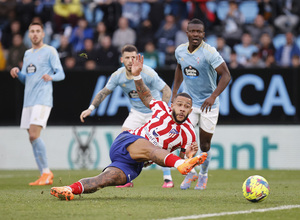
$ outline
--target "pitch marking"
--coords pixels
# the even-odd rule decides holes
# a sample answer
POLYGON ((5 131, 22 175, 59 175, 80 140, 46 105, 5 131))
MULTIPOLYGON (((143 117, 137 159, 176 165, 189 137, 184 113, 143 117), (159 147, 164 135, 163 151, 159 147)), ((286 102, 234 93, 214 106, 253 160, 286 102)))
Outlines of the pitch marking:
POLYGON ((205 218, 222 216, 229 215, 247 214, 251 213, 260 212, 264 212, 281 210, 292 209, 296 208, 300 208, 300 205, 288 205, 284 206, 274 207, 262 209, 254 209, 242 211, 228 212, 215 213, 196 215, 187 216, 168 218, 159 220, 181 220, 192 219, 196 219, 205 218))

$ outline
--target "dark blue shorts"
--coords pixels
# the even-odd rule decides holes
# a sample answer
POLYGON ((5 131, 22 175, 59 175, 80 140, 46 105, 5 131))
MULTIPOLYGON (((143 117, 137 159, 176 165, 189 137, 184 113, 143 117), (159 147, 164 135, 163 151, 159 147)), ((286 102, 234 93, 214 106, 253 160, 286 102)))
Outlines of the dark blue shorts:
POLYGON ((137 162, 131 158, 129 152, 127 151, 127 147, 138 139, 143 138, 143 137, 135 135, 132 134, 127 131, 123 131, 125 132, 120 133, 114 141, 110 149, 110 158, 112 162, 108 167, 116 167, 122 170, 125 174, 127 178, 127 183, 130 182, 138 176, 142 170, 144 162, 137 162))

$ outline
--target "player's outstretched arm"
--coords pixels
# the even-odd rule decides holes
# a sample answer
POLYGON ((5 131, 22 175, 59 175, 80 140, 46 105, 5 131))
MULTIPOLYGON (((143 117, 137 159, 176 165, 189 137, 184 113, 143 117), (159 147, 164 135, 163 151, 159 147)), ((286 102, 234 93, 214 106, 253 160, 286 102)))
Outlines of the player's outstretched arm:
POLYGON ((133 77, 134 75, 134 80, 138 94, 141 100, 145 106, 149 108, 149 104, 150 102, 153 98, 149 88, 144 83, 140 74, 142 70, 143 66, 143 60, 144 58, 139 53, 134 60, 133 58, 132 70, 131 70, 133 77))
POLYGON ((112 93, 113 92, 105 87, 103 89, 99 91, 93 100, 92 103, 89 108, 85 110, 81 113, 80 118, 81 122, 84 123, 84 118, 88 117, 92 112, 95 108, 97 108, 100 104, 108 95, 112 93))
POLYGON ((168 104, 170 100, 172 91, 171 91, 170 87, 166 84, 162 90, 161 89, 162 95, 162 101, 166 102, 168 104))

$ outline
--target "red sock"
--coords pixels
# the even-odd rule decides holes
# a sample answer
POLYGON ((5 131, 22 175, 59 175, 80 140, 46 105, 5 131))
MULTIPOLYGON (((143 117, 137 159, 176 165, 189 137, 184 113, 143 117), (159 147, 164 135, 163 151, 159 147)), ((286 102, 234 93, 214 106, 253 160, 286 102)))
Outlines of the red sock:
POLYGON ((166 166, 169 167, 174 167, 176 161, 180 159, 181 159, 181 158, 171 153, 167 155, 164 160, 166 166))
POLYGON ((83 192, 83 187, 81 182, 76 182, 68 186, 72 189, 72 193, 75 194, 82 194, 83 192))

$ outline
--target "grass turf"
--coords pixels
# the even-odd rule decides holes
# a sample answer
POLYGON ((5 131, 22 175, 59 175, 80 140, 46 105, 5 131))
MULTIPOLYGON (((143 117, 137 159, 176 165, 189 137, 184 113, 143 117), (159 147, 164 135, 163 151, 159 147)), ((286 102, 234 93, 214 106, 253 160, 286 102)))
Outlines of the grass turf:
MULTIPOLYGON (((179 186, 184 177, 176 170, 172 168, 172 176, 175 184, 175 188, 167 189, 162 188, 162 170, 144 170, 138 178, 134 180, 134 188, 121 188, 109 187, 102 189, 95 193, 77 196, 71 201, 62 201, 50 195, 50 186, 29 186, 28 183, 35 180, 38 176, 38 171, 8 171, 0 170, 0 219, 113 219, 158 219, 214 213, 229 212, 264 209, 286 205, 300 205, 300 171, 258 170, 210 170, 207 189, 202 191, 194 190, 195 182, 193 182, 191 188, 187 190, 181 190, 179 186), (241 187, 246 178, 256 174, 265 177, 270 184, 270 195, 266 200, 260 203, 249 203, 243 196, 241 187)), ((268 212, 220 216, 209 218, 213 219, 299 219, 300 208, 271 211, 268 212)), ((53 170, 55 176, 53 186, 61 186, 70 184, 82 178, 98 175, 100 171, 92 170, 53 170)))

